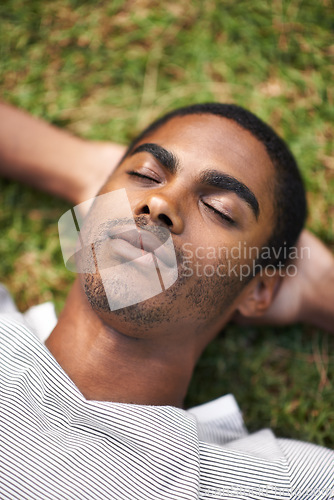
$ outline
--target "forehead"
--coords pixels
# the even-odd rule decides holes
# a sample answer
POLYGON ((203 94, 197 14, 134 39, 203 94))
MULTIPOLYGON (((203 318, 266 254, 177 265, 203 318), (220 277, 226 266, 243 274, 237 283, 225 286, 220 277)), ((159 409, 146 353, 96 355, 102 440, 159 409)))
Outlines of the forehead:
POLYGON ((215 169, 235 177, 253 191, 260 204, 260 211, 271 217, 273 212, 273 197, 275 177, 275 169, 263 144, 249 132, 230 119, 209 114, 197 114, 173 118, 159 128, 143 138, 137 145, 147 142, 154 142, 173 152, 179 160, 181 170, 188 169, 195 175, 206 169, 215 169))
POLYGON ((206 165, 213 161, 224 169, 234 168, 234 173, 265 180, 266 177, 272 179, 274 175, 274 168, 263 144, 249 132, 230 119, 209 114, 199 114, 173 118, 159 128, 143 138, 136 146, 149 140, 165 146, 169 145, 172 151, 179 154, 180 159, 193 156, 206 165))

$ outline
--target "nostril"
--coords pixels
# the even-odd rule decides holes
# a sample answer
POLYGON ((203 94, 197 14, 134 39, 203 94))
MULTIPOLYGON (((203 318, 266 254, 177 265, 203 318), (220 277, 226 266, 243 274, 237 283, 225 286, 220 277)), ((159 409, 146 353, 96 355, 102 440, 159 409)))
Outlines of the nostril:
POLYGON ((168 216, 164 214, 161 214, 157 217, 168 226, 173 226, 173 224, 171 220, 168 216))
POLYGON ((142 209, 142 213, 146 214, 150 214, 150 211, 148 206, 146 204, 142 209))

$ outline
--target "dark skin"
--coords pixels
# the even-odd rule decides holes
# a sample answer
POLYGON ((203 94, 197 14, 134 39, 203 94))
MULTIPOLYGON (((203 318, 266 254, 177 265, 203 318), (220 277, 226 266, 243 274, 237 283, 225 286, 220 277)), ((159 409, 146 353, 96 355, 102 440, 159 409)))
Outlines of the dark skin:
MULTIPOLYGON (((263 277, 257 276, 246 284, 232 277, 199 278, 196 273, 188 279, 180 277, 170 289, 137 305, 111 312, 100 306, 92 299, 95 287, 86 295, 84 291, 85 275, 76 280, 57 325, 45 344, 87 399, 104 400, 127 403, 182 406, 195 364, 204 348, 217 334, 237 311, 246 316, 260 316, 270 306, 277 281, 277 276, 263 277)), ((274 221, 271 192, 273 188, 274 169, 263 145, 249 133, 230 120, 209 115, 176 117, 138 144, 154 144, 173 154, 177 161, 174 169, 148 147, 144 147, 126 158, 104 185, 100 195, 125 187, 135 218, 144 219, 147 225, 169 227, 177 254, 180 260, 185 243, 191 244, 193 248, 232 248, 242 241, 248 246, 262 247, 269 238, 274 221), (245 197, 212 181, 214 172, 233 178, 247 188, 245 197), (258 212, 250 200, 250 192, 258 202, 258 212)), ((196 261, 212 264, 213 260, 205 257, 196 261)), ((240 259, 239 264, 247 263, 248 259, 240 259)), ((195 269, 196 257, 192 264, 195 269)), ((99 280, 98 272, 94 279, 99 280)), ((213 263, 219 265, 217 258, 213 263)))

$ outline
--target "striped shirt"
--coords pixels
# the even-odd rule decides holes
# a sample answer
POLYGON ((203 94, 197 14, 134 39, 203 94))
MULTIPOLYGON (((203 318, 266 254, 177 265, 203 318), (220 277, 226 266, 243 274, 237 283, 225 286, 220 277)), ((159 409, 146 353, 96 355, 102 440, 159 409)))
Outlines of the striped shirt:
POLYGON ((0 500, 31 499, 76 499, 146 500, 217 499, 221 500, 258 499, 330 500, 334 498, 334 452, 315 445, 284 439, 277 439, 269 429, 249 435, 244 426, 241 415, 233 396, 229 395, 187 411, 169 406, 148 406, 86 400, 44 345, 29 328, 15 321, 2 319, 0 326, 0 500))

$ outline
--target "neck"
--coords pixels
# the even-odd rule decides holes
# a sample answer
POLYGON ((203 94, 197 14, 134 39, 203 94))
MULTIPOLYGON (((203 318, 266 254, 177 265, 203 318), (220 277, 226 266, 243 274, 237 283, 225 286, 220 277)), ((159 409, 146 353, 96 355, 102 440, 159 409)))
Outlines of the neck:
POLYGON ((47 347, 84 396, 89 399, 148 405, 170 405, 182 407, 184 399, 198 354, 187 336, 181 338, 175 331, 170 334, 150 335, 144 338, 129 336, 106 325, 91 308, 77 279, 72 289, 56 327, 46 342, 47 347))

